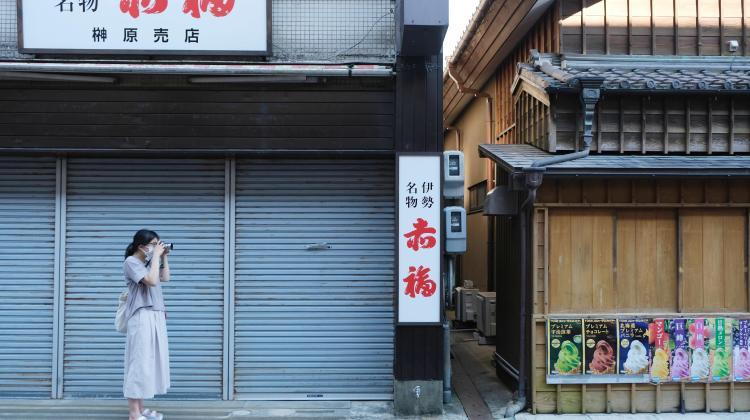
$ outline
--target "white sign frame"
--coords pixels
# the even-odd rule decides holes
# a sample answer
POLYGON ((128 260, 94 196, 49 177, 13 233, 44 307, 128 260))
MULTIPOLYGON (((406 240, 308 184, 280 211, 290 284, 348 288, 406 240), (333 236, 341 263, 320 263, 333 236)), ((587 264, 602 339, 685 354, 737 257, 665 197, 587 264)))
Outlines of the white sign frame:
POLYGON ((397 178, 396 183, 398 204, 396 229, 397 237, 397 321, 397 325, 442 325, 443 304, 444 300, 442 281, 443 242, 442 159, 442 153, 402 153, 397 155, 397 178), (428 227, 435 229, 434 237, 435 245, 429 248, 421 248, 417 251, 409 247, 408 240, 404 235, 415 230, 414 223, 418 217, 428 221, 428 227), (407 290, 408 282, 404 281, 411 275, 417 274, 420 266, 430 269, 428 278, 435 283, 435 292, 427 297, 418 292, 413 298, 407 290), (407 206, 407 198, 412 199, 417 197, 417 208, 407 206), (432 207, 424 208, 422 200, 428 197, 432 199, 432 207), (417 194, 409 194, 409 182, 417 185, 417 194), (425 192, 425 183, 432 183, 432 190, 425 192))
MULTIPOLYGON (((241 36, 221 37, 222 42, 230 41, 234 43, 232 48, 206 48, 183 42, 177 42, 163 48, 142 48, 144 44, 157 45, 161 43, 139 41, 136 46, 124 48, 97 48, 89 38, 87 46, 81 37, 75 45, 59 47, 60 39, 52 41, 31 41, 32 37, 43 37, 28 28, 34 27, 27 21, 40 12, 42 17, 48 15, 48 11, 38 11, 40 7, 54 7, 59 0, 17 0, 17 19, 19 52, 27 54, 123 55, 164 56, 182 55, 187 56, 270 56, 272 52, 272 0, 256 0, 252 7, 264 4, 266 14, 255 14, 254 21, 246 17, 247 13, 237 17, 229 16, 218 18, 208 12, 202 13, 201 19, 206 19, 208 24, 182 12, 183 0, 171 0, 167 9, 160 14, 140 15, 140 25, 153 31, 156 27, 170 29, 169 38, 187 36, 186 32, 170 30, 176 28, 186 31, 193 28, 203 30, 220 27, 222 31, 232 31, 240 24, 249 29, 255 23, 265 25, 265 32, 258 29, 251 30, 263 38, 253 42, 251 37, 246 41, 241 36), (247 42, 248 48, 239 44, 247 42), (224 19, 219 24, 216 19, 224 19), (183 48, 173 48, 176 44, 183 48), (228 19, 233 25, 227 25, 228 19)), ((117 40, 110 43, 122 46, 126 42, 122 40, 124 28, 130 27, 135 20, 129 15, 120 11, 118 0, 99 0, 97 6, 116 9, 118 18, 99 25, 112 25, 114 29, 106 35, 117 40)), ((80 17, 85 12, 75 12, 79 19, 68 21, 66 28, 60 23, 53 25, 42 23, 38 25, 45 31, 71 32, 71 28, 89 28, 93 13, 80 17)), ((235 3, 235 12, 238 5, 248 5, 253 0, 240 0, 235 3)), ((138 36, 153 38, 153 33, 144 32, 138 36)), ((72 0, 75 11, 79 6, 79 0, 72 0)), ((112 14, 112 10, 106 9, 108 13, 112 14)), ((199 37, 205 35, 200 32, 199 37)), ((215 43, 217 39, 209 41, 215 43)))

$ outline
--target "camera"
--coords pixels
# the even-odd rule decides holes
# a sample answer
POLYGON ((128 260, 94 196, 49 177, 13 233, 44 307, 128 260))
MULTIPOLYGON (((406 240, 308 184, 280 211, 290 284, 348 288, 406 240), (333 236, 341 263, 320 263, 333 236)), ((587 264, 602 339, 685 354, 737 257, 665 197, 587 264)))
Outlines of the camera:
POLYGON ((170 251, 174 250, 174 243, 162 243, 162 246, 170 251))

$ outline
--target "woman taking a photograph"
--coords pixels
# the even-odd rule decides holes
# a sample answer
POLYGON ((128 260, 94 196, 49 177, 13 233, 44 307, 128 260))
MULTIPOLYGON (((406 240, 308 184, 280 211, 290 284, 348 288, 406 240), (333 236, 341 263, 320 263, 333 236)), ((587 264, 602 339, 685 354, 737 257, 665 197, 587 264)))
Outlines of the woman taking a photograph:
POLYGON ((124 273, 128 288, 128 296, 125 308, 125 314, 127 321, 127 333, 124 369, 123 395, 128 399, 130 420, 162 420, 162 415, 154 411, 144 409, 143 399, 152 399, 156 395, 165 394, 170 386, 169 356, 166 324, 165 307, 160 283, 169 281, 170 275, 167 255, 169 250, 165 248, 157 233, 149 230, 140 230, 134 236, 125 253, 124 273))

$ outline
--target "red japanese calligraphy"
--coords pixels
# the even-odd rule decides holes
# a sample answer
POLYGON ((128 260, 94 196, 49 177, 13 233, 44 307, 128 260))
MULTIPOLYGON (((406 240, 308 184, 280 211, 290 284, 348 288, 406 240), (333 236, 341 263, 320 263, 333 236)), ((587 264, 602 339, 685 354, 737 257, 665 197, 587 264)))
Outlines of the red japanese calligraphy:
POLYGON ((428 222, 422 218, 418 218, 416 222, 413 225, 415 229, 403 235, 408 239, 407 246, 417 252, 421 248, 426 249, 433 248, 436 244, 436 239, 433 235, 436 233, 436 229, 429 226, 428 222))
POLYGON ((229 14, 233 9, 236 0, 185 0, 183 8, 183 12, 190 15, 195 18, 201 18, 201 12, 205 13, 207 11, 217 17, 223 17, 229 14))
POLYGON ((138 18, 141 12, 148 14, 158 14, 164 12, 168 5, 168 0, 120 0, 120 10, 124 13, 129 13, 134 18, 138 18))
POLYGON ((437 284, 429 277, 430 268, 425 268, 422 266, 417 267, 411 266, 409 268, 410 275, 402 280, 407 284, 405 294, 413 298, 420 294, 424 297, 430 297, 436 292, 437 284))

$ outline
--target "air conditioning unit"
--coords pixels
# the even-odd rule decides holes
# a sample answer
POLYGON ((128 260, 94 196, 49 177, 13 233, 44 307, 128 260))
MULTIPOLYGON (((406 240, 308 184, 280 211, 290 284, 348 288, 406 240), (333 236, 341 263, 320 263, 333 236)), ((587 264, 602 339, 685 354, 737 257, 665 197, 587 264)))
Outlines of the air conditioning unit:
POLYGON ((476 314, 477 328, 482 335, 486 337, 494 337, 496 334, 496 292, 478 292, 475 299, 476 305, 476 314))
POLYGON ((479 289, 460 287, 456 287, 456 317, 458 321, 465 322, 475 322, 475 295, 479 289))

